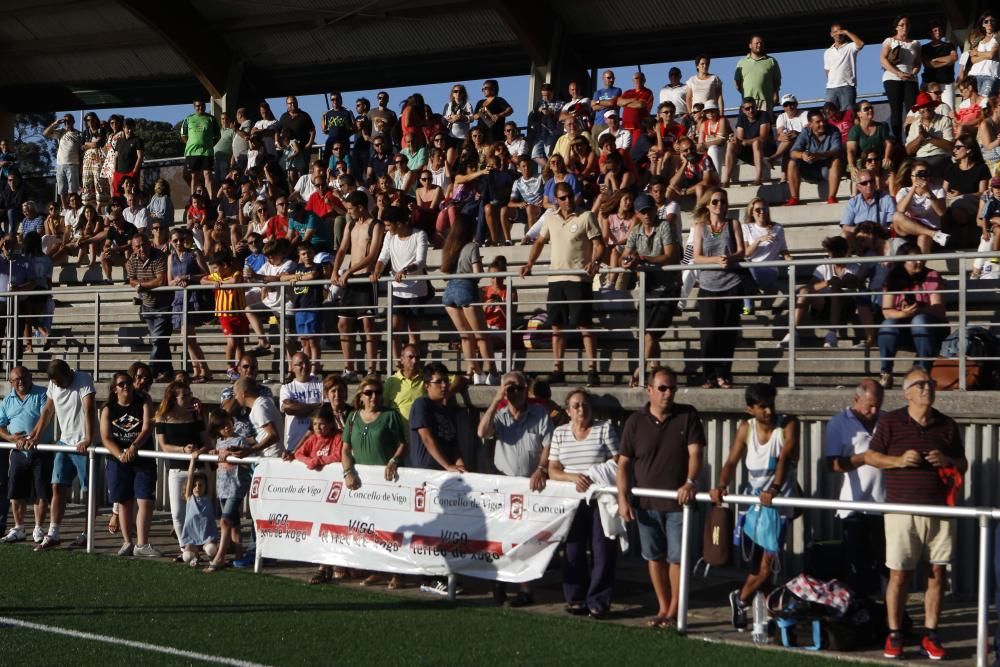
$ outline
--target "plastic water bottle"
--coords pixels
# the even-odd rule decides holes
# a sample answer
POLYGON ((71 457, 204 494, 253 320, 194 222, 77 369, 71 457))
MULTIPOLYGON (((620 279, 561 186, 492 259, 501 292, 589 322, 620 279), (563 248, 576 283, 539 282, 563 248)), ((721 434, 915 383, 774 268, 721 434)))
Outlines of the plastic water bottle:
POLYGON ((753 619, 752 639, 754 643, 761 644, 766 644, 770 643, 769 626, 769 621, 765 597, 763 593, 758 591, 755 595, 752 603, 753 619))

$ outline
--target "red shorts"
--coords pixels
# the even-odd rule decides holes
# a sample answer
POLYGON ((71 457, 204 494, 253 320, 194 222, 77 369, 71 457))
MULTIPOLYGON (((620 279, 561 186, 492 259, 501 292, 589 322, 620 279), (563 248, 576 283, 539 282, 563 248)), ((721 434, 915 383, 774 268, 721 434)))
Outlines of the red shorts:
POLYGON ((219 320, 222 331, 226 336, 245 336, 249 335, 249 323, 247 317, 242 314, 220 316, 219 320))

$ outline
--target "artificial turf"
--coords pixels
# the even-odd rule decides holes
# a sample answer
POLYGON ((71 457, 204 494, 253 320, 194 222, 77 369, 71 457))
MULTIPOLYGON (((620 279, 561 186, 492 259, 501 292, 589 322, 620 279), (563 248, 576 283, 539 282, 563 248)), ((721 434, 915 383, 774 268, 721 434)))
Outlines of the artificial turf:
MULTIPOLYGON (((270 665, 397 664, 575 664, 627 665, 672 662, 686 665, 737 664, 741 667, 801 665, 805 655, 719 645, 682 637, 673 632, 538 614, 439 599, 419 600, 342 586, 313 587, 295 580, 232 570, 211 574, 165 563, 59 551, 37 554, 26 548, 0 548, 0 570, 4 580, 0 616, 270 665)), ((0 626, 0 665, 35 665, 194 664, 191 660, 9 626, 0 626)), ((809 663, 823 660, 809 653, 809 663)))

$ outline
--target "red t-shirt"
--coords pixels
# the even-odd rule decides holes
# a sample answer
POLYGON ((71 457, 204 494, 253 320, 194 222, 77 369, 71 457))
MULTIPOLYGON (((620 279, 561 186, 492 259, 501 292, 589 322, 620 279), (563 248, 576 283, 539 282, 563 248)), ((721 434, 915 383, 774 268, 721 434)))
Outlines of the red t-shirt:
POLYGON ((653 104, 654 99, 652 91, 644 87, 639 90, 631 89, 622 93, 621 99, 639 99, 643 104, 643 108, 621 107, 621 126, 630 130, 638 129, 643 118, 648 116, 653 104))
POLYGON ((327 191, 325 195, 321 195, 319 191, 315 191, 309 198, 306 205, 305 210, 319 217, 324 218, 344 208, 339 198, 331 191, 327 191))
POLYGON ((835 127, 840 131, 843 145, 846 146, 848 139, 848 135, 854 124, 854 111, 849 109, 843 112, 840 120, 838 121, 833 119, 832 117, 827 119, 827 123, 835 127))
POLYGON ((264 237, 268 239, 285 238, 288 231, 288 222, 287 217, 279 215, 275 215, 268 220, 264 232, 264 237))
POLYGON ((686 129, 680 123, 674 122, 668 127, 661 122, 657 124, 657 131, 663 139, 664 148, 668 150, 672 150, 673 144, 680 138, 686 135, 686 129))

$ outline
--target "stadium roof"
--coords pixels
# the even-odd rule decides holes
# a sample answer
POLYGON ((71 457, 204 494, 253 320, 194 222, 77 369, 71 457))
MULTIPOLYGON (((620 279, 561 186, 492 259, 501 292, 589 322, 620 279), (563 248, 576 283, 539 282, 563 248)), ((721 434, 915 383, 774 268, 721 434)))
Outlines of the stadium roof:
POLYGON ((949 18, 956 26, 966 22, 972 0, 778 0, 693 2, 689 0, 482 0, 478 2, 366 0, 5 0, 0 28, 0 102, 9 112, 180 103, 209 94, 218 97, 237 82, 241 98, 255 98, 526 74, 532 62, 546 63, 555 52, 579 69, 687 59, 704 50, 715 57, 744 53, 750 31, 762 33, 771 52, 825 47, 830 20, 840 20, 868 42, 887 37, 892 16, 903 11, 912 16, 916 35, 923 35, 927 20, 949 18))

